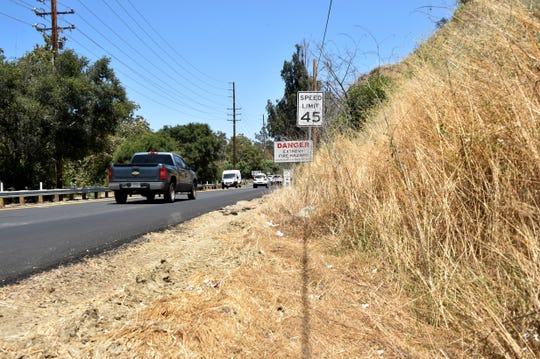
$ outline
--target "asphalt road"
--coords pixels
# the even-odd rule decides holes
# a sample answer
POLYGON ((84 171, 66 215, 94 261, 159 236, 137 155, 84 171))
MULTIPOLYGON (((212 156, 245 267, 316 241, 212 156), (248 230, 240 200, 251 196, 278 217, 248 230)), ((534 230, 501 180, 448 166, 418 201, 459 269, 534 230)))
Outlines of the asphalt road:
POLYGON ((187 196, 178 194, 174 203, 165 203, 158 197, 152 204, 140 197, 132 197, 126 204, 120 205, 111 200, 103 200, 95 202, 66 202, 62 205, 4 210, 0 210, 0 286, 17 281, 33 274, 112 249, 131 241, 148 232, 158 231, 242 200, 250 200, 269 192, 265 189, 242 188, 204 192, 198 192, 197 200, 187 200, 187 196))

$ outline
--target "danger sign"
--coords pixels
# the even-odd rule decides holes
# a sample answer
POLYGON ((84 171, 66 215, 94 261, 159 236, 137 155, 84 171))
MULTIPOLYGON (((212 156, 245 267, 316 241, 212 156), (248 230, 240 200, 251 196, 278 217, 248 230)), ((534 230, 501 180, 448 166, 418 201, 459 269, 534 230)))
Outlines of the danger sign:
POLYGON ((313 159, 313 146, 312 141, 283 141, 281 142, 274 142, 274 162, 311 162, 313 159))

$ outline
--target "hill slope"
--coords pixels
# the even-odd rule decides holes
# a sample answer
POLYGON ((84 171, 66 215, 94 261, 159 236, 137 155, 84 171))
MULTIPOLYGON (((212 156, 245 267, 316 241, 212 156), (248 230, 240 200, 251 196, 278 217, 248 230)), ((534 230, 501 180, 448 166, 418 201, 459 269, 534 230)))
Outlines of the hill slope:
POLYGON ((386 98, 361 133, 350 136, 336 136, 319 148, 313 164, 296 168, 293 188, 281 190, 262 200, 205 216, 162 234, 151 234, 141 244, 77 265, 37 276, 19 284, 0 289, 1 353, 8 357, 182 357, 191 358, 242 357, 299 357, 356 358, 538 357, 539 351, 540 225, 540 155, 539 151, 540 85, 540 24, 537 1, 526 1, 526 7, 509 0, 472 0, 458 10, 453 19, 405 61, 392 69, 394 82, 386 98))
POLYGON ((452 331, 444 350, 452 356, 520 357, 540 355, 538 349, 540 328, 539 267, 540 174, 539 131, 540 107, 540 27, 538 1, 497 1, 469 1, 455 13, 455 17, 397 68, 400 75, 389 90, 389 99, 382 104, 364 131, 356 136, 335 138, 320 150, 315 164, 297 176, 300 190, 282 202, 283 207, 299 202, 315 208, 310 224, 320 237, 333 236, 336 241, 370 259, 377 258, 391 270, 402 291, 409 296, 419 322, 452 331))

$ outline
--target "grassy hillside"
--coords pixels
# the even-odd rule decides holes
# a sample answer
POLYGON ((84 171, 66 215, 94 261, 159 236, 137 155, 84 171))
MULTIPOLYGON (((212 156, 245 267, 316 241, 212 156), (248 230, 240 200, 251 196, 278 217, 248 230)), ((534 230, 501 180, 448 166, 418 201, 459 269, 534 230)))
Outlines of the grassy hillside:
POLYGON ((385 265, 401 288, 411 299, 419 322, 453 333, 446 352, 451 357, 532 357, 540 355, 540 60, 540 18, 539 1, 471 0, 461 7, 450 22, 396 68, 399 74, 383 106, 369 119, 365 130, 353 136, 337 135, 319 148, 314 164, 295 169, 294 190, 282 192, 273 205, 275 213, 284 222, 303 208, 309 207, 312 212, 303 223, 312 240, 325 241, 336 254, 357 251, 359 261, 376 259, 385 265))

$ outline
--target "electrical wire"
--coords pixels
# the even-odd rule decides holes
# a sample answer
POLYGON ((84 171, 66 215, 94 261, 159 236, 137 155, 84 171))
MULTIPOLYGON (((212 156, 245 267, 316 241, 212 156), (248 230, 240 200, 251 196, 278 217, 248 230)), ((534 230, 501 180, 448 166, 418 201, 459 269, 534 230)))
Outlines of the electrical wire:
MULTIPOLYGON (((148 83, 151 83, 162 91, 162 95, 168 98, 171 102, 183 107, 191 109, 202 114, 212 114, 212 113, 200 110, 201 109, 191 106, 189 103, 183 102, 167 94, 168 89, 155 82, 152 78, 139 73, 128 64, 110 52, 93 39, 87 34, 78 29, 78 31, 86 38, 109 55, 110 56, 132 72, 136 73, 141 78, 147 82, 143 83, 136 79, 131 77, 131 79, 136 82, 142 87, 147 88, 147 84, 148 83)), ((151 100, 163 106, 163 103, 151 100)))
MULTIPOLYGON (((118 44, 90 23, 95 21, 86 19, 81 16, 82 21, 92 28, 92 32, 100 36, 109 44, 113 47, 116 54, 115 59, 120 60, 118 55, 130 60, 121 61, 125 64, 128 62, 135 64, 135 68, 133 66, 127 68, 130 72, 134 73, 136 77, 143 77, 148 83, 144 88, 148 89, 148 85, 157 89, 163 96, 166 99, 177 104, 181 102, 184 109, 189 109, 199 113, 216 116, 216 112, 223 112, 226 106, 224 102, 226 98, 225 94, 221 96, 211 93, 208 89, 200 87, 200 91, 194 90, 192 86, 190 88, 188 79, 184 76, 184 80, 176 81, 173 86, 169 82, 181 77, 177 69, 168 62, 150 46, 142 39, 142 35, 126 23, 125 16, 120 15, 115 9, 106 4, 111 13, 115 16, 120 19, 125 28, 135 35, 137 45, 146 46, 144 51, 138 50, 114 29, 103 20, 103 13, 99 16, 83 3, 81 3, 82 8, 91 15, 86 18, 93 17, 101 24, 107 28, 109 32, 117 37, 120 41, 118 44), (156 66, 159 62, 163 62, 169 67, 170 71, 165 71, 167 66, 156 66), (152 55, 152 59, 142 53, 147 52, 152 55), (219 102, 220 97, 223 102, 220 106, 219 102), (148 74, 151 74, 152 79, 148 79, 148 74), (208 95, 206 96, 200 93, 202 91, 208 95), (170 97, 178 97, 174 100, 170 97), (146 64, 142 66, 141 61, 146 64), (207 96, 212 94, 212 98, 207 96), (181 90, 178 86, 182 86, 181 90)), ((111 50, 107 52, 112 57, 111 50)), ((130 19, 134 17, 128 14, 130 19)))
POLYGON ((25 21, 12 16, 3 12, 0 12, 0 15, 2 15, 18 22, 31 26, 33 26, 34 25, 25 21))
MULTIPOLYGON (((204 122, 221 122, 220 127, 227 118, 227 110, 230 105, 229 93, 220 95, 223 90, 229 92, 231 88, 225 88, 225 81, 217 80, 199 69, 190 62, 162 36, 145 16, 137 7, 137 3, 127 0, 128 7, 124 1, 103 1, 107 11, 100 9, 99 14, 91 8, 92 3, 80 0, 76 6, 83 11, 75 11, 76 25, 74 31, 62 33, 63 37, 71 41, 91 57, 97 59, 104 56, 96 56, 96 52, 101 52, 121 66, 113 66, 116 73, 129 80, 130 85, 125 91, 134 93, 148 101, 183 117, 204 122), (115 16, 120 22, 121 28, 111 26, 106 16, 115 16), (126 33, 133 37, 136 42, 126 40, 126 33)), ((0 15, 34 28, 34 24, 0 10, 0 15)), ((35 12, 28 0, 9 0, 15 5, 35 12)), ((74 5, 66 1, 58 0, 58 5, 69 8, 74 5)), ((58 16, 58 23, 65 22, 66 17, 58 16)))
MULTIPOLYGON (((206 93, 207 94, 203 95, 196 91, 197 95, 210 101, 211 103, 217 97, 222 96, 215 93, 210 93, 207 88, 204 88, 195 81, 193 81, 183 74, 179 72, 177 67, 172 66, 170 62, 166 61, 165 57, 159 55, 147 44, 145 40, 138 36, 137 32, 133 30, 129 23, 125 22, 122 17, 117 14, 110 6, 107 2, 106 4, 126 26, 139 40, 142 43, 151 51, 153 52, 156 58, 164 62, 169 68, 173 72, 183 79, 191 86, 206 93), (212 99, 211 99, 206 95, 211 95, 212 99)), ((124 12, 132 21, 161 51, 163 53, 174 60, 174 59, 155 39, 140 24, 127 10, 121 3, 117 0, 117 4, 121 7, 124 12)), ((187 69, 177 62, 177 63, 182 69, 187 70, 187 69)))
POLYGON ((29 4, 22 0, 9 0, 13 3, 19 6, 23 7, 27 9, 33 10, 35 8, 30 4, 29 4))
POLYGON ((323 36, 322 42, 320 48, 320 52, 319 54, 317 63, 321 62, 320 61, 325 43, 328 26, 332 8, 333 0, 330 0, 328 9, 325 27, 324 31, 323 36))
MULTIPOLYGON (((196 67, 177 51, 153 26, 144 16, 133 4, 131 0, 127 0, 131 6, 137 13, 149 28, 169 47, 176 55, 190 66, 194 70, 208 79, 216 83, 223 84, 227 83, 226 81, 222 81, 215 79, 211 76, 203 72, 196 67)), ((192 75, 194 74, 182 65, 178 64, 183 69, 192 75)), ((222 90, 225 88, 219 87, 215 88, 222 90)), ((207 83, 206 81, 202 80, 200 81, 207 83)))
MULTIPOLYGON (((82 4, 85 9, 97 19, 110 31, 120 39, 121 43, 125 44, 131 49, 131 53, 129 53, 103 33, 88 20, 81 16, 78 17, 91 28, 95 33, 99 35, 120 53, 125 57, 129 59, 139 68, 143 71, 138 71, 114 54, 107 50, 96 41, 91 41, 98 46, 110 56, 118 61, 137 76, 144 79, 148 84, 140 86, 147 88, 149 83, 161 92, 165 98, 172 102, 200 113, 207 114, 213 113, 206 111, 212 107, 186 95, 172 97, 174 93, 178 93, 178 91, 174 90, 174 86, 168 85, 165 80, 157 82, 156 79, 164 78, 157 75, 154 71, 161 71, 164 69, 156 69, 155 64, 145 56, 140 56, 140 51, 138 51, 126 40, 121 36, 111 27, 99 17, 90 9, 86 5, 82 4), (136 60, 136 58, 141 58, 147 62, 149 66, 145 66, 136 60), (176 97, 189 100, 189 103, 180 100, 176 97), (145 75, 150 73, 151 77, 145 75), (132 55, 137 53, 137 57, 132 55), (196 104, 200 107, 195 107, 196 104)), ((166 79, 171 80, 170 74, 164 73, 166 79)), ((90 40, 92 38, 84 32, 84 36, 90 40)))

